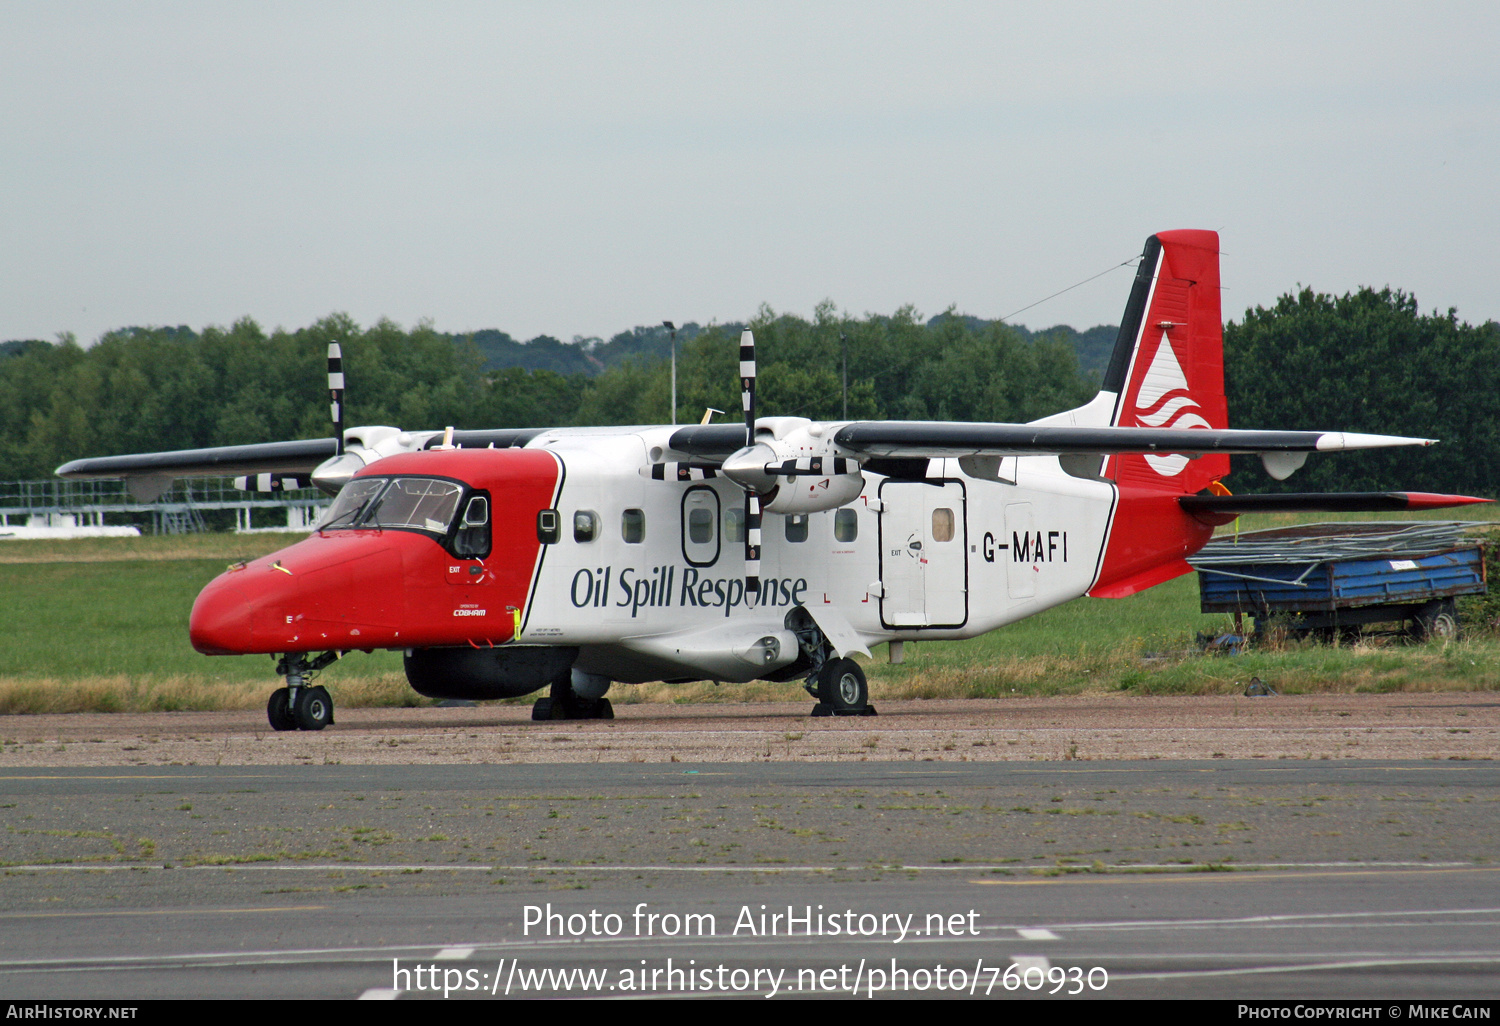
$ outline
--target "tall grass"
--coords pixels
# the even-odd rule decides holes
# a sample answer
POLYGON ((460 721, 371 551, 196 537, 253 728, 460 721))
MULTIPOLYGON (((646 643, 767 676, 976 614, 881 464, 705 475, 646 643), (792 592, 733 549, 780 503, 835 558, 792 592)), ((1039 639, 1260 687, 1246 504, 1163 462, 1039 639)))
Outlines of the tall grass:
MULTIPOLYGON (((201 535, 0 544, 0 712, 128 711, 259 708, 276 682, 272 660, 264 656, 204 657, 190 649, 186 622, 196 593, 231 561, 272 552, 296 539, 287 535, 201 535)), ((867 666, 874 698, 997 697, 1083 693, 1204 694, 1237 692, 1255 675, 1283 692, 1500 689, 1500 641, 1493 629, 1447 644, 1408 645, 1373 637, 1351 647, 1285 642, 1234 655, 1203 655, 1194 642, 1198 632, 1218 634, 1232 626, 1227 617, 1199 613, 1196 577, 1188 576, 1123 600, 1080 599, 979 638, 961 642, 907 643, 905 664, 889 665, 882 646, 867 666)), ((423 704, 403 681, 400 653, 353 654, 325 670, 323 678, 343 706, 423 704)), ((798 683, 713 686, 713 683, 616 687, 614 701, 800 701, 806 698, 798 683)), ((1244 529, 1337 518, 1282 516, 1247 517, 1244 529)), ((1471 520, 1500 514, 1488 506, 1461 511, 1471 520)))

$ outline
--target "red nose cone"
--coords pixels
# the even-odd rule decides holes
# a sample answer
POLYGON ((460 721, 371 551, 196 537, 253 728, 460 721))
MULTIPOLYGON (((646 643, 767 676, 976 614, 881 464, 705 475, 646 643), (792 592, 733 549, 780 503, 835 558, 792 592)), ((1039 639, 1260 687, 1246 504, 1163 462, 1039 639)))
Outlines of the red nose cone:
POLYGON ((210 655, 247 653, 252 649, 251 626, 251 605, 246 594, 230 580, 220 579, 209 584, 200 594, 194 604, 190 617, 189 630, 192 646, 201 653, 210 655))

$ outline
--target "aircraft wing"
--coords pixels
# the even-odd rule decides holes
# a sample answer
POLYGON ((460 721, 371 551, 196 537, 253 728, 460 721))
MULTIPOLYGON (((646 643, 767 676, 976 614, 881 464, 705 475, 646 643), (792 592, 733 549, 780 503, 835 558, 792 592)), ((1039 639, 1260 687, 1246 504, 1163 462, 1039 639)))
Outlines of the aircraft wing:
POLYGON ((57 476, 70 479, 123 478, 139 476, 154 477, 228 476, 264 473, 307 474, 336 453, 336 441, 326 438, 78 459, 58 467, 57 476))
POLYGON ((1242 430, 1238 429, 1166 429, 1107 426, 1081 427, 1012 424, 884 421, 848 423, 834 433, 834 441, 840 448, 860 455, 894 458, 1139 453, 1228 454, 1299 453, 1337 451, 1394 446, 1431 445, 1436 440, 1343 432, 1242 430))

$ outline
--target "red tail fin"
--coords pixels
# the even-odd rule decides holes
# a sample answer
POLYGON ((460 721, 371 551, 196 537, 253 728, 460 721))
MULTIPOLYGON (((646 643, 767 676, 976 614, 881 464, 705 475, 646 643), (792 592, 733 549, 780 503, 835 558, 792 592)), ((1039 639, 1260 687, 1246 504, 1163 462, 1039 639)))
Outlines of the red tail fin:
MULTIPOLYGON (((1183 230, 1161 233, 1149 239, 1132 297, 1110 369, 1123 362, 1116 387, 1119 393, 1112 424, 1160 428, 1228 428, 1223 378, 1222 328, 1217 233, 1209 231, 1183 230), (1145 295, 1137 299, 1143 277, 1147 277, 1145 295)), ((1121 456, 1112 460, 1106 476, 1191 495, 1229 472, 1227 456, 1207 456, 1191 461, 1182 455, 1121 456)))
MULTIPOLYGON (((1187 429, 1228 427, 1224 390, 1218 235, 1212 231, 1184 230, 1160 233, 1148 239, 1104 384, 1104 391, 1117 394, 1112 423, 1118 426, 1187 429)), ((1182 454, 1116 455, 1106 462, 1104 476, 1117 482, 1119 494, 1094 596, 1121 597, 1190 571, 1184 558, 1207 541, 1212 530, 1183 512, 1175 498, 1203 490, 1229 472, 1228 456, 1211 455, 1190 459, 1182 454)))

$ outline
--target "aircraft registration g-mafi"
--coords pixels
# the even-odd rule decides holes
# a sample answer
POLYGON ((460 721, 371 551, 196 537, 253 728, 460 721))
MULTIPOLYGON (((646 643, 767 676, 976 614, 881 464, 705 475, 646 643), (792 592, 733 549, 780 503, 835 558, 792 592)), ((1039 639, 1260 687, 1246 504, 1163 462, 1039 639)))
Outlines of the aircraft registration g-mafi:
POLYGON ((268 719, 277 730, 318 730, 333 722, 333 702, 312 677, 351 650, 401 649, 409 683, 426 697, 496 700, 551 689, 532 709, 538 720, 612 716, 606 692, 615 683, 802 679, 818 701, 813 714, 870 714, 865 674, 852 657, 886 641, 896 661, 905 641, 972 638, 1079 596, 1123 597, 1179 576, 1216 527, 1249 510, 1420 508, 1484 500, 1416 493, 1232 496, 1222 485, 1230 453, 1258 453, 1272 476, 1285 479, 1314 452, 1431 444, 1431 440, 1344 432, 1228 429, 1223 379, 1218 236, 1187 229, 1153 235, 1146 243, 1101 391, 1086 405, 1027 424, 871 421, 833 422, 755 415, 755 344, 749 330, 739 340, 744 422, 690 426, 421 431, 343 426, 344 379, 339 346, 329 347, 334 438, 76 460, 57 470, 65 478, 124 477, 138 498, 159 496, 176 476, 245 475, 239 486, 272 490, 312 483, 336 497, 311 536, 270 556, 233 566, 204 588, 190 613, 191 644, 205 655, 271 653, 287 683, 269 698, 268 719))

